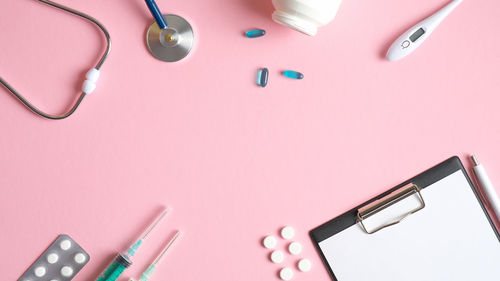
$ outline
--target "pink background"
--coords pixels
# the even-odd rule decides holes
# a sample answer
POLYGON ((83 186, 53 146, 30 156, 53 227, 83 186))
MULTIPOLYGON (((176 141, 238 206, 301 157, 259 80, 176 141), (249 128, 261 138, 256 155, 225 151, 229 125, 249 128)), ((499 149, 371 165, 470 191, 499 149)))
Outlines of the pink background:
MULTIPOLYGON (((91 255, 91 261, 74 280, 94 280, 116 252, 126 247, 156 215, 163 204, 175 209, 140 251, 133 266, 120 280, 137 276, 153 258, 175 228, 185 232, 151 280, 210 280, 227 281, 276 280, 279 266, 268 262, 268 251, 259 245, 263 236, 276 233, 283 224, 295 226, 298 240, 304 244, 303 256, 311 259, 314 267, 310 273, 296 273, 295 280, 330 280, 307 235, 307 231, 452 155, 459 155, 469 168, 467 156, 473 151, 484 162, 494 182, 500 185, 499 51, 500 2, 496 0, 464 1, 417 51, 397 64, 383 59, 388 46, 405 30, 446 3, 441 0, 344 0, 336 19, 312 38, 273 23, 271 0, 157 1, 164 13, 177 13, 191 20, 198 36, 196 48, 187 60, 172 65, 152 58, 145 45, 145 33, 152 20, 143 1, 65 0, 61 2, 86 12, 102 21, 112 35, 113 45, 109 59, 104 65, 97 90, 85 99, 75 115, 63 121, 47 121, 32 114, 2 87, 0 91, 0 240, 3 244, 0 265, 3 280, 16 280, 61 232, 73 236, 91 255), (271 72, 267 88, 255 86, 256 70, 267 66, 271 72), (241 35, 244 30, 255 27, 267 29, 267 36, 250 40, 241 35), (279 75, 286 69, 297 69, 306 75, 300 82, 279 75)), ((95 26, 32 0, 3 0, 0 9, 0 74, 38 106, 50 112, 61 112, 76 98, 84 73, 95 64, 105 44, 95 26)), ((287 255, 286 264, 291 266, 297 260, 287 255)))

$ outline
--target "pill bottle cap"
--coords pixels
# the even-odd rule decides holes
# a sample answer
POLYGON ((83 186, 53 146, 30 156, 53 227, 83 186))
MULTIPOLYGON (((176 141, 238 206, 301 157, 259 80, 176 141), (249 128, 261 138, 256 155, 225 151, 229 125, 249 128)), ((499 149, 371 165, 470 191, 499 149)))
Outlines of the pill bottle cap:
POLYGON ((290 28, 308 35, 313 36, 317 33, 317 28, 327 24, 334 19, 341 4, 342 0, 272 0, 272 3, 275 8, 272 17, 276 22, 290 28))
POLYGON ((316 35, 317 31, 317 24, 301 17, 281 11, 273 11, 272 17, 274 21, 283 25, 291 28, 308 35, 312 36, 316 35))

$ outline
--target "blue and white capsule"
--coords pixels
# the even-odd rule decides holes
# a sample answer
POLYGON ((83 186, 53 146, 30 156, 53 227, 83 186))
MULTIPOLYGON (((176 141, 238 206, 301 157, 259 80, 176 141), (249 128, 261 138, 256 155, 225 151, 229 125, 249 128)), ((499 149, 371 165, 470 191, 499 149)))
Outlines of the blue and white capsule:
POLYGON ((305 76, 301 73, 296 71, 290 70, 285 70, 283 73, 284 76, 289 78, 296 79, 303 79, 304 77, 305 76))
POLYGON ((245 32, 246 37, 249 38, 255 38, 263 36, 266 34, 266 31, 261 29, 257 29, 253 30, 250 30, 245 32))
POLYGON ((262 68, 264 69, 259 69, 258 73, 257 74, 257 85, 261 86, 262 87, 266 87, 268 80, 269 72, 267 68, 262 68))

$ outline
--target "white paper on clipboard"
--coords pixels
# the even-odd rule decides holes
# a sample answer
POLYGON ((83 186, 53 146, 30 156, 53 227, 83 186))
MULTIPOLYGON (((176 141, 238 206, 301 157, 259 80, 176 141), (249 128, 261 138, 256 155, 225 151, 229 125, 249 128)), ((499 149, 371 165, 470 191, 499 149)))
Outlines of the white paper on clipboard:
MULTIPOLYGON (((338 281, 456 281, 468 281, 472 280, 491 281, 500 281, 500 243, 473 192, 463 172, 460 170, 421 190, 426 206, 421 210, 411 215, 400 223, 381 230, 373 234, 367 234, 356 224, 320 242, 319 246, 338 281)), ((409 197, 390 207, 394 208, 411 209, 415 204, 415 197, 409 197)))

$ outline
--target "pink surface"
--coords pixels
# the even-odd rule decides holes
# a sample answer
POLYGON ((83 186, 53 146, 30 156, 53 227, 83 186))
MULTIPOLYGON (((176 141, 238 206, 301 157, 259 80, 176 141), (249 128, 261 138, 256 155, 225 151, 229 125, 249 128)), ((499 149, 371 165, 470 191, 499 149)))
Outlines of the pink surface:
MULTIPOLYGON (((102 21, 112 35, 113 45, 109 59, 104 65, 97 90, 85 100, 75 115, 64 121, 47 121, 32 114, 4 89, 0 88, 0 240, 3 244, 0 265, 3 280, 16 280, 61 232, 73 236, 91 255, 91 261, 74 280, 93 280, 117 251, 123 249, 153 218, 163 204, 175 209, 140 251, 135 264, 120 280, 139 275, 176 228, 185 233, 151 280, 212 280, 225 281, 276 280, 279 266, 269 263, 267 250, 260 246, 261 238, 287 224, 294 226, 304 247, 303 256, 312 259, 314 269, 309 273, 297 273, 295 280, 330 280, 306 234, 310 229, 454 154, 464 158, 471 152, 476 153, 500 188, 500 174, 499 53, 500 2, 495 0, 464 1, 414 54, 395 64, 383 59, 387 47, 407 28, 446 3, 445 1, 419 0, 344 1, 335 20, 311 38, 276 24, 271 19, 271 0, 157 1, 164 12, 177 13, 191 20, 198 36, 197 47, 188 60, 175 64, 162 63, 149 55, 143 38, 152 19, 143 1, 63 0, 64 4, 85 11, 102 21), (257 87, 254 81, 258 67, 269 67, 271 80, 266 88, 257 87), (254 26, 268 30, 265 37, 250 40, 242 36, 243 31, 254 26), (304 72, 305 80, 297 81, 284 78, 279 73, 288 68, 304 72)), ((0 75, 40 107, 50 112, 60 112, 75 98, 84 73, 94 65, 104 45, 99 33, 93 25, 32 0, 3 1, 0 10, 0 75)), ((296 260, 287 257, 287 265, 296 260)))

